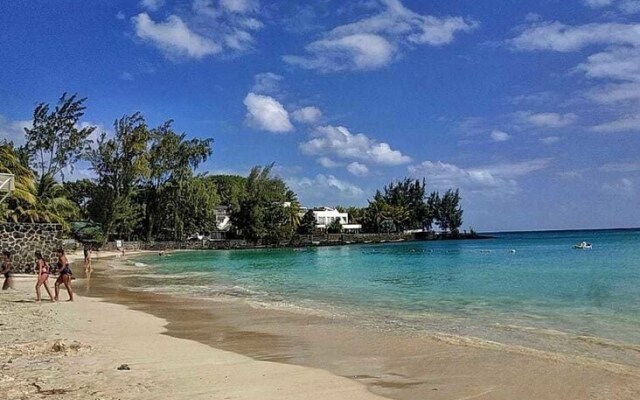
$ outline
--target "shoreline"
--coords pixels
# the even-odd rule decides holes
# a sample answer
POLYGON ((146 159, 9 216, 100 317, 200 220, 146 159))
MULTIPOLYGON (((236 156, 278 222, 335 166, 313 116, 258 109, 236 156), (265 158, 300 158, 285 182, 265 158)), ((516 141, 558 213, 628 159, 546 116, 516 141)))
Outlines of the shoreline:
POLYGON ((546 353, 527 350, 517 354, 506 352, 489 343, 483 348, 457 337, 443 337, 438 340, 412 337, 386 332, 368 332, 321 316, 294 315, 288 311, 254 308, 242 301, 218 302, 148 293, 130 292, 117 283, 117 273, 110 273, 104 287, 93 285, 90 294, 162 318, 168 322, 166 335, 193 340, 213 347, 246 355, 258 360, 266 360, 321 369, 363 383, 373 393, 396 399, 431 398, 437 399, 468 398, 482 394, 480 398, 495 399, 509 398, 532 399, 582 399, 588 397, 606 399, 634 399, 640 395, 640 385, 636 384, 640 371, 612 363, 592 363, 588 358, 580 361, 549 357, 546 353))
POLYGON ((21 399, 39 396, 55 399, 140 399, 226 398, 243 399, 332 399, 377 400, 383 398, 372 394, 361 384, 322 370, 265 361, 258 361, 242 355, 217 349, 194 341, 167 336, 166 321, 150 314, 79 294, 74 303, 33 303, 33 278, 18 278, 16 282, 17 289, 0 294, 0 314, 2 318, 0 388, 9 399, 21 399), (127 364, 129 370, 117 370, 122 364, 127 364))
MULTIPOLYGON (((252 244, 240 239, 231 239, 207 241, 191 241, 137 242, 136 248, 144 249, 130 252, 132 254, 139 252, 160 252, 224 250, 254 250, 277 249, 299 249, 344 246, 351 246, 419 242, 481 241, 492 239, 496 239, 495 235, 462 233, 456 235, 445 233, 420 232, 411 234, 382 233, 378 234, 365 234, 356 238, 350 236, 354 234, 322 234, 320 240, 314 240, 314 235, 307 235, 299 236, 294 240, 285 244, 252 244)), ((127 251, 127 257, 131 254, 127 251)))

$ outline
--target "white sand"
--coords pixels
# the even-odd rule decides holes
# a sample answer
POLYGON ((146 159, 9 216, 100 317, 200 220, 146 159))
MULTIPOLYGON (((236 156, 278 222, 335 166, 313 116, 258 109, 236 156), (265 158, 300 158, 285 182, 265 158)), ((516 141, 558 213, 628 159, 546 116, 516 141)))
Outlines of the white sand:
MULTIPOLYGON (((13 399, 29 399, 45 396, 49 399, 328 399, 382 399, 370 393, 362 384, 317 369, 260 361, 236 354, 215 349, 199 343, 163 335, 165 321, 147 314, 79 295, 74 303, 33 303, 35 277, 16 279, 16 290, 0 292, 0 398, 13 399), (122 364, 129 364, 130 371, 116 370, 122 364)), ((64 290, 60 298, 67 299, 64 290)))

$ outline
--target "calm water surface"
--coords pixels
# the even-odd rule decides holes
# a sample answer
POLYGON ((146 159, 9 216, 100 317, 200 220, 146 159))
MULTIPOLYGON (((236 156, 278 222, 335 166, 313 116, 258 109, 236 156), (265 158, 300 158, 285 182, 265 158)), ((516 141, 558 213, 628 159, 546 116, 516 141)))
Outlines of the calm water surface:
POLYGON ((436 332, 481 338, 508 344, 579 353, 609 353, 623 351, 640 352, 640 230, 495 234, 495 239, 474 241, 420 242, 317 248, 297 252, 290 249, 175 253, 168 257, 146 256, 135 259, 135 266, 125 274, 126 285, 141 290, 214 297, 225 296, 241 297, 267 305, 322 312, 351 319, 378 329, 402 329, 417 332, 436 332), (571 246, 584 240, 594 244, 592 250, 575 250, 571 246))

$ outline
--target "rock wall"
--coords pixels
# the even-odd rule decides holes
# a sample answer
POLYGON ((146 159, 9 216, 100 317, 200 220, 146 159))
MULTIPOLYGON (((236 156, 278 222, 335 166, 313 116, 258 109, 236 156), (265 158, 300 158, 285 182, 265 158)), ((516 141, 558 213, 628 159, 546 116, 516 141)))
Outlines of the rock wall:
POLYGON ((35 251, 41 251, 47 262, 53 266, 57 260, 55 253, 57 249, 62 247, 62 227, 57 224, 30 224, 24 223, 14 224, 8 223, 6 224, 0 224, 0 251, 9 251, 12 253, 13 271, 19 273, 35 273, 35 251))

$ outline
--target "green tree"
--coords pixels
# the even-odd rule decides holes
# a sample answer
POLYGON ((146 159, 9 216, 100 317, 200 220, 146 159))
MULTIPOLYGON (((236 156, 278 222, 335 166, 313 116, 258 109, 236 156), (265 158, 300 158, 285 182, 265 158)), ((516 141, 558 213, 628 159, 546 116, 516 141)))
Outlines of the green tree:
POLYGON ((280 178, 271 176, 272 165, 265 167, 254 167, 247 178, 243 195, 237 208, 232 211, 231 218, 238 235, 255 243, 262 239, 272 240, 281 240, 285 237, 293 234, 294 230, 291 217, 287 215, 285 203, 297 201, 292 195, 285 183, 280 178))
POLYGON ((339 220, 334 220, 332 223, 327 226, 327 232, 332 234, 341 233, 342 231, 342 226, 339 220))
POLYGON ((14 174, 15 190, 0 206, 0 210, 3 219, 15 222, 22 221, 36 222, 42 218, 36 213, 36 205, 37 201, 35 177, 12 143, 4 141, 0 145, 0 173, 10 174, 14 174))
POLYGON ((138 222, 141 217, 140 207, 134 203, 134 198, 141 182, 149 175, 149 159, 147 149, 151 136, 144 119, 141 114, 136 113, 130 116, 124 116, 114 122, 115 136, 109 137, 103 132, 98 140, 96 148, 92 150, 88 157, 93 170, 97 176, 97 186, 95 195, 88 207, 93 220, 100 223, 103 227, 106 239, 116 232, 122 235, 130 235, 133 225, 138 222))
POLYGON ((85 244, 90 244, 98 246, 102 245, 105 241, 104 233, 102 228, 99 224, 82 222, 80 223, 73 223, 71 229, 73 238, 79 242, 85 244))
POLYGON ((83 179, 71 182, 64 182, 63 187, 64 185, 65 194, 68 199, 76 205, 80 213, 80 217, 87 219, 89 218, 88 207, 90 202, 96 195, 96 184, 88 179, 83 179))
POLYGON ((356 207, 352 207, 354 206, 346 208, 345 212, 348 214, 349 218, 349 222, 353 224, 363 224, 365 210, 364 208, 356 207))
POLYGON ((69 227, 67 222, 77 217, 77 209, 74 204, 67 199, 62 186, 55 181, 52 175, 46 175, 41 179, 37 180, 34 174, 27 165, 28 156, 19 149, 15 149, 12 143, 4 142, 0 147, 0 173, 8 173, 14 175, 16 189, 1 207, 3 219, 15 222, 52 222, 61 224, 66 231, 69 227))
POLYGON ((220 203, 236 210, 239 206, 240 202, 244 195, 247 178, 245 177, 234 175, 214 175, 208 177, 215 185, 220 199, 220 203))
POLYGON ((463 221, 462 219, 463 211, 460 206, 460 198, 458 189, 455 190, 449 189, 441 198, 438 214, 438 223, 441 229, 449 232, 455 235, 459 234, 459 229, 462 225, 463 221))
MULTIPOLYGON (((201 163, 205 162, 212 153, 213 139, 186 139, 186 134, 177 134, 172 127, 172 121, 168 121, 151 131, 151 146, 149 152, 149 173, 145 185, 145 193, 146 227, 147 239, 151 239, 160 227, 168 228, 173 234, 173 239, 178 240, 184 239, 186 221, 191 215, 189 205, 183 206, 186 195, 185 191, 187 182, 193 177, 194 171, 201 163)), ((197 181, 198 185, 203 186, 203 182, 197 181)))
MULTIPOLYGON (((33 124, 31 128, 25 128, 26 143, 25 147, 31 163, 37 173, 37 177, 41 181, 51 178, 55 180, 67 168, 73 168, 74 164, 88 152, 91 141, 89 137, 96 128, 92 126, 81 127, 80 120, 84 114, 86 98, 78 98, 77 94, 69 96, 65 92, 59 99, 58 103, 52 111, 50 104, 44 103, 38 104, 33 113, 33 124)), ((45 185, 39 185, 41 189, 45 190, 45 185)))
POLYGON ((307 235, 311 234, 315 231, 316 219, 313 210, 308 210, 304 215, 301 220, 298 230, 299 233, 307 235))
POLYGON ((280 203, 273 202, 265 206, 265 211, 263 215, 263 224, 265 231, 263 238, 268 244, 278 245, 284 242, 286 243, 290 242, 294 231, 291 227, 288 212, 289 207, 285 207, 280 203))
POLYGON ((292 233, 296 231, 301 223, 300 212, 300 204, 297 197, 296 193, 289 189, 287 189, 285 195, 286 201, 284 202, 288 204, 285 209, 286 220, 292 233))
POLYGON ((378 192, 376 194, 375 199, 383 202, 391 207, 388 217, 392 219, 399 230, 408 229, 421 229, 427 216, 426 193, 426 184, 425 180, 413 180, 409 178, 405 178, 402 180, 393 182, 384 187, 382 193, 378 192))
POLYGON ((436 191, 432 191, 427 200, 427 210, 424 222, 424 228, 431 232, 434 222, 439 219, 439 215, 441 204, 440 194, 436 191))
POLYGON ((216 222, 215 215, 215 208, 219 203, 219 199, 215 185, 212 181, 203 176, 195 176, 185 180, 182 190, 182 195, 175 204, 182 210, 188 210, 188 213, 182 213, 182 218, 183 230, 186 234, 191 235, 198 233, 202 234, 214 231, 216 222))
POLYGON ((358 212, 354 209, 354 214, 359 218, 365 231, 372 232, 378 232, 403 231, 409 229, 423 229, 429 218, 428 207, 426 201, 426 180, 413 180, 405 177, 403 180, 393 182, 385 186, 382 191, 376 191, 373 200, 369 200, 369 205, 365 210, 358 212))
POLYGON ((366 232, 371 232, 376 233, 383 232, 383 223, 388 219, 387 215, 389 206, 383 201, 378 192, 374 198, 374 200, 370 200, 367 208, 365 209, 363 217, 363 227, 366 232))
POLYGON ((67 198, 63 185, 57 182, 52 175, 46 175, 38 181, 36 188, 37 197, 36 210, 42 221, 57 223, 61 225, 65 231, 69 231, 69 222, 79 218, 79 209, 75 204, 67 198))
POLYGON ((393 222, 395 231, 402 232, 409 227, 411 223, 415 222, 412 217, 412 210, 405 206, 389 206, 388 216, 393 222))

